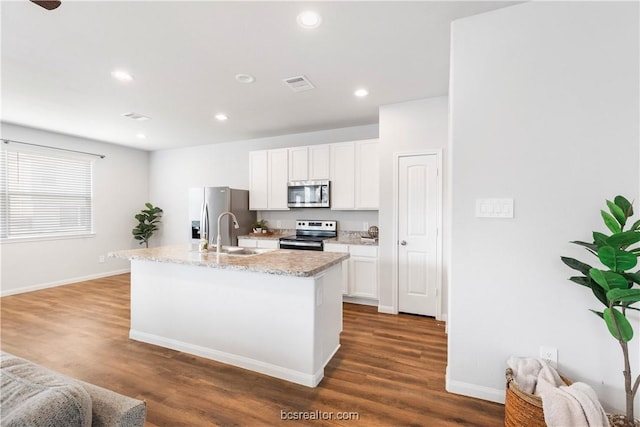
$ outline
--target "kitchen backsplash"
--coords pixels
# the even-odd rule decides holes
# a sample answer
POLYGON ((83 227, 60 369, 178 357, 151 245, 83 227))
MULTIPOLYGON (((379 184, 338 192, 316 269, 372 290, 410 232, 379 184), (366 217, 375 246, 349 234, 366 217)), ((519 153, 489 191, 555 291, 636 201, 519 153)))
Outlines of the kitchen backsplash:
POLYGON ((338 221, 338 230, 359 232, 366 231, 370 225, 378 225, 378 211, 339 211, 321 208, 299 208, 286 211, 258 211, 258 218, 266 220, 270 229, 295 229, 295 221, 301 219, 310 220, 334 220, 338 221))

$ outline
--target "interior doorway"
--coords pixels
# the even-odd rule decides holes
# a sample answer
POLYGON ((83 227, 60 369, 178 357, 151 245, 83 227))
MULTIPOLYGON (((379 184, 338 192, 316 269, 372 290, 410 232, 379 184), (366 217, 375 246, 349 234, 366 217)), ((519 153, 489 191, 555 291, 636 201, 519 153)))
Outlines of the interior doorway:
POLYGON ((397 270, 396 278, 397 284, 397 311, 441 318, 441 239, 442 197, 441 172, 441 153, 437 151, 411 154, 397 154, 396 165, 396 204, 395 209, 397 221, 395 254, 397 270))

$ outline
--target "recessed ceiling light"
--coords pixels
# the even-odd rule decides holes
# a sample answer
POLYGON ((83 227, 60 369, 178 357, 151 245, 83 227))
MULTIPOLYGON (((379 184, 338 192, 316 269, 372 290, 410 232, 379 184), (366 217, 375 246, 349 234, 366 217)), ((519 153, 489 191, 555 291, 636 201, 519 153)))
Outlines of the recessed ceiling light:
POLYGON ((240 83, 246 83, 244 84, 252 83, 255 81, 255 77, 249 74, 238 74, 235 76, 235 80, 240 83))
POLYGON ((123 70, 115 70, 111 72, 112 77, 120 81, 127 82, 131 81, 133 80, 133 76, 127 72, 123 70))
POLYGON ((317 13, 313 11, 304 11, 297 16, 297 21, 300 26, 304 28, 311 29, 316 28, 320 25, 322 21, 321 16, 317 13))
POLYGON ((136 133, 136 137, 140 139, 146 139, 146 135, 142 133, 138 133, 137 135, 136 133))
POLYGON ((226 114, 220 113, 218 114, 216 114, 215 117, 218 121, 226 121, 228 118, 226 114))
POLYGON ((366 89, 362 88, 358 89, 354 92, 354 94, 355 96, 360 97, 366 97, 369 93, 366 89))

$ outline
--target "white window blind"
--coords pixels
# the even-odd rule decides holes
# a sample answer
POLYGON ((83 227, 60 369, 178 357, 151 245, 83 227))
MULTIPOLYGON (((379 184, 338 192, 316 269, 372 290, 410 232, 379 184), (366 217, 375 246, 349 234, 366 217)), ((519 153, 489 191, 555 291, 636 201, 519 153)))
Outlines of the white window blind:
POLYGON ((93 159, 85 157, 58 153, 51 150, 36 150, 17 148, 3 148, 0 152, 0 201, 2 205, 0 215, 0 238, 9 238, 61 236, 89 234, 93 232, 93 207, 92 199, 93 159))

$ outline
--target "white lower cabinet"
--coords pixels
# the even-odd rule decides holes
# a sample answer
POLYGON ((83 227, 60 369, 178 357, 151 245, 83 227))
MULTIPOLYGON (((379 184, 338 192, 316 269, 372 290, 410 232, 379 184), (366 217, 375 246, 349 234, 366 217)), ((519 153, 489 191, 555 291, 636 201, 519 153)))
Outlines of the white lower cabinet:
MULTIPOLYGON (((325 243, 324 250, 328 252, 333 252, 350 253, 350 258, 343 262, 343 294, 348 297, 352 297, 363 298, 373 300, 378 300, 378 248, 374 246, 355 245, 351 245, 332 243, 325 243)), ((359 302, 356 300, 351 300, 351 302, 359 302)))
POLYGON ((273 249, 279 249, 279 240, 275 239, 260 239, 242 238, 238 238, 238 246, 243 247, 251 247, 273 249))

